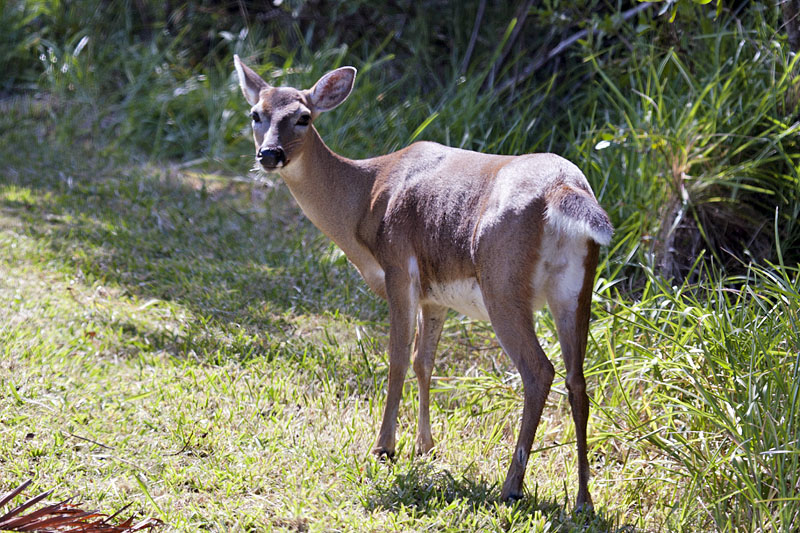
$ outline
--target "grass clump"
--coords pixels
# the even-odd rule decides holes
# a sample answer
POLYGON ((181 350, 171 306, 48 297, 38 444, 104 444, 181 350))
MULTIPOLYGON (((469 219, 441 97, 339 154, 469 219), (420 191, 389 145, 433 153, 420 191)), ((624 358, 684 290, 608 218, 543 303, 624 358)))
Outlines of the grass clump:
MULTIPOLYGON (((799 128, 797 110, 799 64, 796 54, 787 54, 765 30, 767 26, 756 9, 750 16, 758 19, 754 30, 743 30, 737 17, 726 17, 704 22, 702 33, 687 42, 665 48, 646 46, 635 50, 631 58, 618 66, 595 63, 603 102, 594 109, 613 110, 604 118, 595 110, 595 145, 603 151, 593 156, 598 162, 596 170, 609 169, 620 156, 628 169, 638 174, 608 185, 620 187, 614 197, 640 197, 647 192, 664 203, 651 220, 634 222, 649 234, 656 269, 665 278, 683 279, 693 269, 696 258, 705 255, 730 272, 738 272, 740 265, 775 257, 776 241, 783 242, 792 262, 798 261, 794 244, 800 235, 797 224, 800 187, 798 150, 799 128), (698 61, 692 52, 708 54, 710 61, 698 61), (627 76, 614 76, 621 66, 627 70, 627 76), (776 220, 779 230, 772 232, 776 220)), ((637 216, 640 205, 629 205, 624 216, 637 216)), ((583 145, 587 157, 593 148, 583 145)))
POLYGON ((609 358, 595 362, 597 374, 606 375, 598 389, 604 395, 595 399, 599 405, 608 402, 608 396, 619 396, 612 404, 628 405, 624 412, 600 408, 610 427, 627 435, 625 448, 666 460, 682 471, 686 483, 675 509, 676 526, 693 515, 700 519, 709 519, 720 530, 785 530, 800 520, 797 493, 798 441, 797 417, 798 401, 798 314, 800 279, 797 269, 782 270, 783 275, 770 268, 752 267, 744 276, 715 282, 669 288, 653 277, 645 287, 641 300, 631 305, 615 303, 607 327, 597 330, 598 353, 609 358))

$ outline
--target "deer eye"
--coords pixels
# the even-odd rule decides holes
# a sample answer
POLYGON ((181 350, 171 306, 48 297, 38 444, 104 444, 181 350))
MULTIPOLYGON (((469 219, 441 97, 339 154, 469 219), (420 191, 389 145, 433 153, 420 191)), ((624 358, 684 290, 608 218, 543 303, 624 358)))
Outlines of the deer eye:
POLYGON ((250 114, 252 120, 257 123, 261 122, 260 116, 259 116, 258 112, 254 111, 250 114))
POLYGON ((310 124, 310 115, 306 114, 302 114, 299 118, 296 124, 299 126, 306 126, 310 124))

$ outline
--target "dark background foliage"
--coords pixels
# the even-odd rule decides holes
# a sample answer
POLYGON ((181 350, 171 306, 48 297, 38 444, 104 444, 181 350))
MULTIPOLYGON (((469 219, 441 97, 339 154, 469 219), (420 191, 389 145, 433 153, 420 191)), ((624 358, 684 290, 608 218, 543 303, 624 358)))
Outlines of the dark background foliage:
POLYGON ((572 158, 584 169, 625 237, 631 236, 624 257, 637 250, 652 255, 655 266, 667 277, 691 277, 697 257, 713 258, 715 266, 735 270, 752 259, 798 260, 798 101, 797 66, 792 48, 798 10, 794 2, 702 4, 689 1, 653 3, 596 0, 499 3, 476 0, 462 2, 396 0, 381 3, 333 0, 156 2, 108 0, 100 2, 3 2, 1 11, 0 87, 7 98, 24 93, 48 101, 54 122, 47 134, 117 153, 137 153, 241 172, 241 156, 250 151, 231 72, 231 55, 238 53, 275 83, 311 84, 324 71, 348 62, 360 69, 358 93, 324 128, 333 147, 358 158, 398 148, 419 137, 473 149, 508 153, 553 150, 572 158), (594 149, 602 140, 611 144, 605 153, 594 149))

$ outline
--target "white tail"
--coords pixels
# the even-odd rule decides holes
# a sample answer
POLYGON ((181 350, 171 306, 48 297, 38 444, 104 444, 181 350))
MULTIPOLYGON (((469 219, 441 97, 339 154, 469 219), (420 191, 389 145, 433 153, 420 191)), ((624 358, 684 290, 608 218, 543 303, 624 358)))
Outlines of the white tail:
POLYGON ((532 312, 547 303, 554 317, 567 373, 566 381, 577 434, 579 475, 578 508, 591 507, 585 433, 589 407, 583 370, 590 313, 591 293, 600 245, 608 244, 614 229, 577 166, 554 154, 499 156, 456 149, 429 142, 419 142, 397 152, 365 160, 349 160, 330 151, 312 124, 321 112, 332 109, 348 98, 357 70, 347 66, 325 74, 310 90, 271 86, 235 57, 235 66, 245 98, 250 103, 257 161, 266 171, 278 171, 308 218, 343 250, 373 291, 388 301, 390 314, 390 367, 386 406, 373 453, 394 455, 396 420, 416 326, 414 367, 419 385, 419 417, 416 452, 427 453, 433 446, 429 416, 429 388, 436 348, 448 308, 491 322, 501 346, 519 369, 525 391, 521 429, 501 495, 503 499, 522 497, 523 478, 533 439, 555 371, 541 348, 534 331, 532 312))

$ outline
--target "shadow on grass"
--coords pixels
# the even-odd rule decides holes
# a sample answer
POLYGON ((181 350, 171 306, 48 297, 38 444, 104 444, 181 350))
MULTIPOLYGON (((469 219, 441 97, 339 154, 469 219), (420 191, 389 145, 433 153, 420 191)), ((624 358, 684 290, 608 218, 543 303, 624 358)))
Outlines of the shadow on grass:
POLYGON ((522 500, 508 503, 499 499, 499 486, 495 483, 472 479, 465 475, 455 477, 448 471, 435 468, 432 464, 424 462, 414 462, 408 470, 390 477, 373 487, 364 499, 363 504, 369 511, 380 510, 396 511, 409 510, 413 515, 439 516, 446 521, 448 512, 457 509, 453 524, 464 531, 488 521, 504 530, 522 526, 523 530, 534 527, 533 531, 567 531, 636 533, 636 528, 630 525, 621 525, 598 509, 591 513, 573 512, 569 502, 563 504, 540 498, 537 490, 527 494, 522 500))
MULTIPOLYGON (((54 140, 41 140, 35 121, 12 114, 0 120, 5 139, 0 154, 0 214, 16 219, 14 230, 33 238, 48 257, 31 257, 31 262, 47 262, 86 285, 116 286, 141 300, 157 299, 178 303, 199 316, 222 323, 236 323, 255 330, 275 327, 275 321, 286 315, 321 315, 331 311, 368 321, 383 317, 383 303, 368 293, 356 271, 302 215, 283 184, 268 187, 239 180, 126 161, 116 161, 87 142, 70 145, 54 140), (17 119, 18 128, 8 126, 17 119)), ((242 157, 243 176, 252 162, 242 157)))

